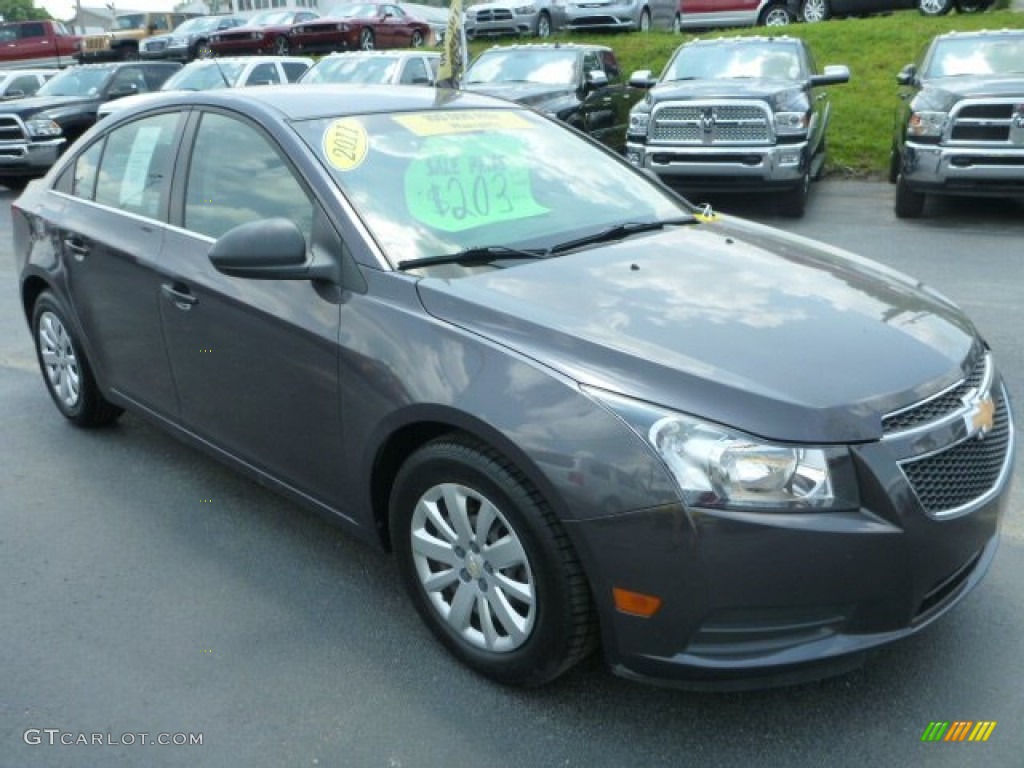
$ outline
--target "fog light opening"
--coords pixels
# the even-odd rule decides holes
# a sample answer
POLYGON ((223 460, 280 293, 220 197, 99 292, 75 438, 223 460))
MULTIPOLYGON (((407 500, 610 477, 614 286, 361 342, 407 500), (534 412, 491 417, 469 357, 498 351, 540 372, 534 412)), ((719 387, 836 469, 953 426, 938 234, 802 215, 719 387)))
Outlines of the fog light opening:
POLYGON ((662 602, 661 598, 624 589, 615 586, 612 591, 616 608, 620 612, 645 618, 650 618, 660 609, 662 602))

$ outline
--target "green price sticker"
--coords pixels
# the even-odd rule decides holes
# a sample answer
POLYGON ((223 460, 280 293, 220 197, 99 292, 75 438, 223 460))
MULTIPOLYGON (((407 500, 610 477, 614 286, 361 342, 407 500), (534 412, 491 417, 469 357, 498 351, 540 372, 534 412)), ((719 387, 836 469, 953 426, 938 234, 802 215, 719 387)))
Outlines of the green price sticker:
POLYGON ((437 136, 429 138, 424 157, 411 162, 405 173, 404 190, 408 210, 419 221, 434 229, 449 232, 456 232, 496 223, 518 220, 547 213, 548 209, 538 203, 533 196, 529 171, 515 163, 515 158, 524 151, 520 142, 513 137, 492 133, 485 138, 478 136, 437 136))

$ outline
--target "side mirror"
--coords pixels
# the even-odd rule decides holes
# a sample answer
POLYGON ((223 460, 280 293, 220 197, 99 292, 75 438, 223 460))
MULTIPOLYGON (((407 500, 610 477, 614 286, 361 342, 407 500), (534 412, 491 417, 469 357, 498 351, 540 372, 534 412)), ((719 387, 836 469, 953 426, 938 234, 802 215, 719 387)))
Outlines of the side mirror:
POLYGON ((651 70, 641 70, 633 72, 629 79, 629 85, 636 88, 648 89, 654 86, 657 81, 651 70))
POLYGON ((609 79, 606 73, 601 70, 591 70, 586 73, 585 81, 585 85, 588 90, 595 90, 601 88, 607 87, 609 83, 609 79))
POLYGON ((916 65, 912 63, 904 66, 897 75, 896 80, 898 85, 906 86, 911 85, 915 82, 917 75, 916 65))
POLYGON ((209 260, 218 271, 229 276, 250 279, 277 280, 306 280, 321 279, 337 281, 339 273, 334 263, 316 264, 307 261, 307 244, 302 233, 292 220, 283 218, 271 218, 246 223, 233 228, 224 234, 213 244, 208 253, 209 260))
POLYGON ((850 69, 845 65, 826 65, 821 75, 812 75, 810 79, 810 85, 813 87, 838 84, 847 83, 850 79, 850 69))
POLYGON ((112 99, 120 98, 138 93, 138 86, 134 84, 127 84, 114 89, 109 93, 109 97, 112 99))

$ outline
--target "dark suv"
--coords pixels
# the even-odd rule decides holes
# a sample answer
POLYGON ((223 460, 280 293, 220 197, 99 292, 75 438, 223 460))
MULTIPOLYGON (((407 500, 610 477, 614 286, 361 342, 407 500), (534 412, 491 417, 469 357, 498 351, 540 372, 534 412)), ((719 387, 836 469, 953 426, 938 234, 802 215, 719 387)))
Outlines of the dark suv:
POLYGON ((905 66, 896 79, 902 87, 890 163, 890 181, 896 184, 895 211, 899 218, 921 217, 928 194, 1024 196, 1024 30, 947 33, 934 39, 919 62, 905 66))
POLYGON ((0 139, 4 150, 0 155, 0 183, 10 187, 21 187, 30 178, 44 175, 64 149, 96 122, 98 106, 106 101, 124 96, 158 90, 167 78, 181 67, 180 63, 162 62, 126 62, 76 66, 66 69, 39 88, 35 96, 4 103, 0 107, 0 139))
POLYGON ((643 95, 643 91, 632 88, 624 82, 618 61, 610 48, 597 45, 567 44, 530 44, 492 47, 479 55, 464 74, 463 85, 466 90, 481 92, 523 104, 579 129, 620 152, 624 149, 625 128, 630 109, 643 95))

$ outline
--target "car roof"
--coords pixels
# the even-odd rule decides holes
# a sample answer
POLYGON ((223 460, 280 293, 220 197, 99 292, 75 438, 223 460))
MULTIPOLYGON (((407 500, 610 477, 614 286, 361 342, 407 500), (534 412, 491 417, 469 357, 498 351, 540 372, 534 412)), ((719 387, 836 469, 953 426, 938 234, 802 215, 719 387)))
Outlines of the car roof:
POLYGON ((213 62, 220 63, 257 64, 265 62, 288 62, 313 63, 312 57, 281 55, 271 55, 249 56, 240 55, 238 56, 220 56, 216 57, 195 59, 185 66, 191 67, 200 64, 213 62))
POLYGON ((446 109, 498 109, 521 110, 521 106, 509 101, 466 91, 453 91, 409 85, 385 85, 313 84, 294 83, 285 85, 269 85, 252 88, 219 89, 203 91, 169 92, 146 104, 147 108, 178 104, 214 106, 273 115, 282 120, 297 120, 377 113, 430 110, 442 106, 446 109))
POLYGON ((936 36, 936 40, 952 38, 958 39, 991 37, 995 38, 1003 36, 1010 37, 1019 37, 1024 36, 1024 29, 1004 29, 995 30, 976 30, 952 31, 942 34, 936 36))
POLYGON ((804 45, 804 39, 786 35, 780 35, 778 36, 733 36, 713 38, 697 38, 685 43, 680 47, 720 45, 724 43, 731 44, 748 44, 755 43, 762 44, 766 43, 777 44, 804 45))
POLYGON ((333 52, 320 58, 322 59, 344 58, 396 58, 416 56, 422 56, 430 58, 439 58, 442 53, 435 51, 426 51, 419 49, 393 49, 389 50, 368 50, 333 52))
POLYGON ((499 50, 506 51, 510 50, 537 51, 554 51, 559 50, 582 51, 611 51, 610 47, 602 45, 578 43, 537 43, 527 44, 497 45, 487 49, 481 53, 499 50))

